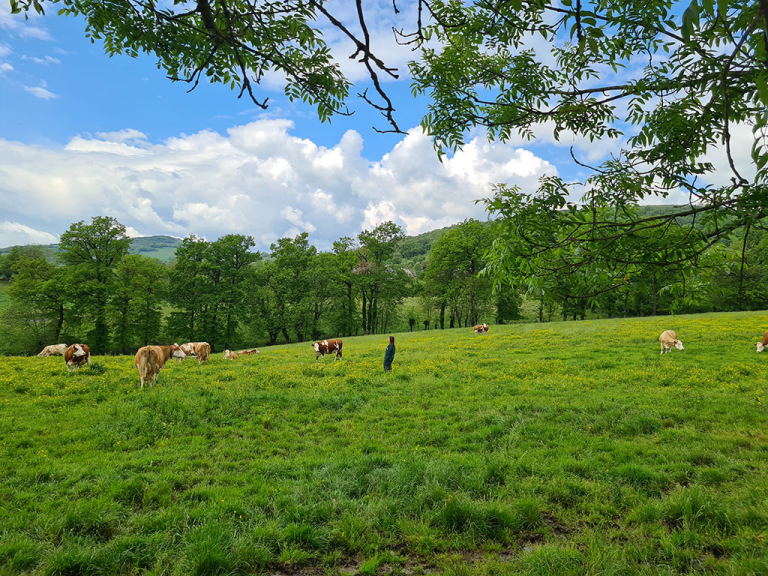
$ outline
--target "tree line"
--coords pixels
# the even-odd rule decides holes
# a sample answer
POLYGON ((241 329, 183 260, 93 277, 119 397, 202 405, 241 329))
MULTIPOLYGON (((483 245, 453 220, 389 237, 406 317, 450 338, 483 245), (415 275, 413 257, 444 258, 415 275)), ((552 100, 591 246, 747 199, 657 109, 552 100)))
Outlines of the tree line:
MULTIPOLYGON (((312 246, 307 233, 276 241, 267 255, 257 252, 251 235, 230 234, 210 242, 192 235, 184 239, 169 264, 128 251, 131 244, 123 225, 111 217, 94 217, 90 223, 77 222, 62 234, 58 253, 41 246, 15 247, 0 259, 0 274, 10 302, 0 308, 0 327, 5 335, 0 354, 32 354, 50 343, 84 341, 98 354, 131 352, 141 345, 173 341, 207 341, 217 350, 267 344, 300 342, 327 337, 373 334, 419 329, 442 329, 520 320, 525 308, 531 321, 574 320, 588 317, 620 317, 717 310, 763 309, 768 298, 768 233, 758 229, 747 236, 738 231, 696 261, 670 266, 670 253, 660 249, 657 258, 632 268, 617 288, 589 298, 579 297, 601 272, 597 269, 545 274, 525 273, 531 257, 520 245, 521 240, 509 235, 509 226, 467 220, 443 232, 430 246, 423 269, 414 272, 403 267, 401 244, 409 245, 401 228, 390 221, 336 241, 328 252, 312 246), (509 282, 494 285, 494 276, 483 272, 499 250, 507 250, 509 282)), ((552 248, 540 256, 555 264, 568 261, 552 248)))

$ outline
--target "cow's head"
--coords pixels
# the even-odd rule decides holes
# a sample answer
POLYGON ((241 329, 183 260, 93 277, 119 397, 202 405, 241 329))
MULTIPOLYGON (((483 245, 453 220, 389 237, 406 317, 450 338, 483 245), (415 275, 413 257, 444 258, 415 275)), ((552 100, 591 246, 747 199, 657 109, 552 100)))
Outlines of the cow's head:
POLYGON ((74 350, 73 355, 78 357, 86 355, 86 353, 84 349, 78 344, 79 345, 75 345, 75 349, 74 350))
POLYGON ((684 350, 684 348, 682 342, 679 340, 675 340, 674 343, 675 348, 676 348, 679 350, 684 350))
POLYGON ((757 342, 756 345, 756 349, 757 353, 758 353, 762 352, 765 348, 765 345, 761 342, 757 342))
POLYGON ((315 343, 312 345, 316 353, 320 351, 320 343, 315 343))
POLYGON ((186 358, 186 354, 185 353, 178 344, 174 343, 171 347, 171 355, 173 358, 182 359, 186 358))

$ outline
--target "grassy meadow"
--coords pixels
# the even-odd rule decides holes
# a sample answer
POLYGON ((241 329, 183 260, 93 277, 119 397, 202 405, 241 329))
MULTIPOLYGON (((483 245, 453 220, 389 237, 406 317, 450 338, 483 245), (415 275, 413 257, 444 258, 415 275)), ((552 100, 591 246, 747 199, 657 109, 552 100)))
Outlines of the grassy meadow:
POLYGON ((262 354, 226 362, 216 353, 209 365, 169 362, 154 388, 142 390, 131 357, 94 357, 94 367, 68 377, 63 358, 0 358, 0 574, 156 574, 179 575, 270 574, 680 574, 768 574, 768 353, 755 354, 755 343, 768 327, 768 313, 741 313, 491 327, 491 333, 477 336, 467 329, 399 334, 393 373, 381 372, 386 336, 344 339, 344 361, 316 363, 309 343, 262 349, 262 354), (658 334, 668 328, 676 330, 686 349, 659 356, 658 334))

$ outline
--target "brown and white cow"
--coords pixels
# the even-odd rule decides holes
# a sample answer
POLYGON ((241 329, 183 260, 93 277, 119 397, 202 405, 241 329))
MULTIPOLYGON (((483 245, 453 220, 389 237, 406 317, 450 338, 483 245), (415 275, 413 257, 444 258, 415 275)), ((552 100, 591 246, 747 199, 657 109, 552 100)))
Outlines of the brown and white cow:
POLYGON ((335 353, 335 361, 342 358, 342 339, 326 339, 312 344, 316 354, 316 361, 322 356, 324 360, 324 355, 335 353))
POLYGON ((660 335, 659 339, 661 350, 660 354, 664 354, 664 352, 671 352, 671 348, 674 347, 680 350, 685 350, 681 341, 677 339, 675 331, 670 330, 666 330, 660 335))
POLYGON ((756 344, 756 351, 759 353, 763 351, 764 349, 768 348, 768 331, 766 331, 761 341, 756 344))
POLYGON ((90 355, 90 350, 87 345, 78 343, 70 346, 64 351, 64 358, 67 366, 68 374, 73 368, 76 372, 83 364, 87 364, 90 368, 91 364, 90 355))
POLYGON ((199 364, 209 361, 210 357, 210 353, 211 349, 209 344, 206 342, 200 342, 196 343, 194 352, 199 364))
POLYGON ((171 357, 182 359, 186 356, 177 343, 169 346, 145 346, 139 349, 135 356, 134 363, 139 372, 141 381, 142 390, 146 381, 151 385, 156 383, 158 375, 160 371, 171 357))
POLYGON ((487 333, 489 330, 489 326, 486 322, 486 324, 482 324, 474 326, 474 333, 477 334, 487 333))
POLYGON ((223 354, 224 359, 228 359, 233 360, 238 358, 239 354, 231 350, 227 349, 226 349, 223 354))
POLYGON ((237 353, 239 355, 249 355, 258 354, 260 353, 258 349, 254 348, 253 349, 243 350, 237 353))
POLYGON ((67 344, 57 344, 55 345, 51 345, 44 347, 42 351, 37 355, 38 357, 63 356, 68 346, 67 344))
MULTIPOLYGON (((197 356, 196 351, 198 345, 203 344, 209 344, 206 342, 188 342, 180 345, 181 350, 184 352, 187 357, 192 357, 197 356)), ((209 352, 210 350, 210 344, 209 346, 209 352)))

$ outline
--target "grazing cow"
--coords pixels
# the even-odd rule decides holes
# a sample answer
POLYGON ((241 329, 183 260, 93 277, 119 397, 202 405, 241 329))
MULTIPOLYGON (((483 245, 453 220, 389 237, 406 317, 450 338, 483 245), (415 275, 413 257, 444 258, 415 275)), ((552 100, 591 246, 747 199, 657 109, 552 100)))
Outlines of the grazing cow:
POLYGON ((486 324, 482 324, 474 326, 474 333, 477 334, 487 333, 489 330, 489 326, 486 322, 486 324))
POLYGON ((253 349, 243 350, 237 353, 239 355, 249 355, 258 354, 260 353, 258 349, 254 348, 253 349))
POLYGON ((659 338, 661 350, 660 354, 664 354, 664 352, 671 352, 671 348, 674 347, 680 350, 685 350, 681 341, 677 339, 675 332, 671 330, 667 330, 661 333, 659 338))
POLYGON ((82 365, 87 363, 90 369, 91 364, 90 355, 90 350, 88 346, 84 344, 73 344, 66 349, 64 353, 64 358, 67 366, 68 374, 73 367, 76 372, 82 365))
POLYGON ((156 383, 158 375, 160 371, 171 357, 181 359, 185 358, 186 355, 178 344, 166 346, 145 346, 139 349, 136 353, 134 363, 140 374, 141 383, 142 390, 146 381, 151 385, 156 383))
POLYGON ((186 356, 195 356, 195 347, 200 343, 196 342, 188 342, 180 345, 181 350, 185 353, 186 356))
POLYGON ((317 342, 312 345, 316 354, 316 361, 322 356, 324 360, 324 355, 327 354, 335 353, 334 363, 338 359, 342 358, 342 339, 331 339, 317 342))
POLYGON ((59 356, 63 356, 68 346, 67 344, 57 344, 55 345, 50 345, 45 347, 37 356, 40 357, 59 356))
POLYGON ((199 364, 209 361, 210 357, 210 345, 206 342, 200 342, 196 343, 194 352, 199 364))
POLYGON ((223 354, 224 359, 228 359, 233 360, 238 358, 239 354, 228 349, 226 349, 223 354))
POLYGON ((764 349, 768 348, 768 331, 766 331, 761 341, 756 344, 757 352, 759 353, 763 351, 764 349))

